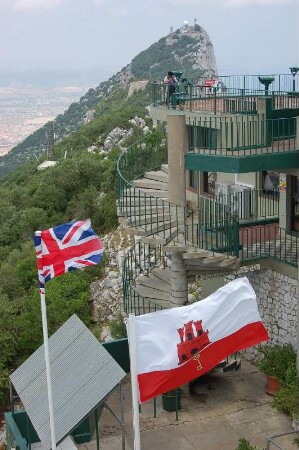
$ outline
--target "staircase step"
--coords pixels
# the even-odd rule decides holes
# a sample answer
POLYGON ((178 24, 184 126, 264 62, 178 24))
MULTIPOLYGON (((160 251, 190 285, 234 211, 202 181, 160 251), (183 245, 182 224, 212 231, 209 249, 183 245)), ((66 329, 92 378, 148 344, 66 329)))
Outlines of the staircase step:
POLYGON ((150 300, 146 298, 140 298, 140 301, 138 301, 138 294, 139 293, 135 292, 134 288, 131 288, 130 292, 131 302, 128 302, 132 304, 131 305, 130 311, 133 312, 138 315, 143 314, 149 313, 162 310, 161 309, 169 308, 169 302, 165 301, 166 300, 159 301, 158 299, 154 300, 150 300))
POLYGON ((159 181, 166 183, 168 183, 168 173, 167 175, 164 171, 160 170, 161 171, 150 171, 145 173, 144 178, 159 181))
POLYGON ((128 233, 133 234, 140 236, 142 236, 142 242, 144 243, 156 245, 166 245, 168 242, 172 240, 177 233, 177 229, 175 228, 168 229, 162 228, 164 229, 160 231, 155 234, 155 233, 148 229, 147 232, 145 229, 139 228, 134 228, 131 227, 127 228, 128 233), (136 229, 138 231, 137 235, 135 232, 136 229))
MULTIPOLYGON (((204 258, 200 258, 199 261, 200 261, 205 265, 213 264, 223 262, 221 261, 225 260, 226 256, 225 254, 214 254, 214 255, 211 253, 212 254, 204 258)), ((191 265, 196 264, 197 259, 192 259, 188 260, 188 265, 191 265)))
POLYGON ((177 233, 177 230, 170 229, 168 230, 164 230, 163 232, 159 232, 159 234, 151 235, 149 235, 142 237, 142 242, 144 243, 156 245, 165 245, 174 238, 174 237, 177 233))
POLYGON ((187 247, 187 249, 185 253, 183 255, 183 259, 187 261, 191 261, 204 258, 209 258, 214 256, 212 252, 210 252, 207 250, 201 249, 195 250, 193 246, 190 250, 190 247, 187 247))
POLYGON ((168 174, 168 164, 162 164, 161 166, 161 170, 166 173, 168 174))
POLYGON ((234 270, 238 268, 240 266, 240 262, 237 258, 233 257, 231 258, 224 258, 221 262, 221 260, 217 261, 213 261, 212 258, 205 258, 196 260, 192 260, 186 261, 185 266, 187 271, 204 270, 202 269, 207 268, 207 270, 217 270, 230 269, 234 270))
POLYGON ((196 259, 192 259, 185 262, 185 266, 189 268, 193 268, 199 266, 201 266, 200 267, 213 265, 214 266, 218 264, 225 259, 225 256, 223 254, 223 258, 219 259, 221 260, 216 260, 212 257, 200 258, 196 259))
POLYGON ((156 304, 159 300, 159 304, 164 303, 166 303, 170 301, 170 294, 167 292, 140 285, 138 285, 134 287, 135 291, 144 298, 153 299, 156 304))
POLYGON ((144 229, 136 227, 137 228, 128 226, 127 221, 126 223, 122 223, 126 226, 126 230, 128 234, 130 234, 143 237, 143 236, 147 236, 146 231, 144 229))
POLYGON ((155 223, 145 224, 144 227, 146 230, 147 234, 155 234, 160 233, 161 236, 164 237, 164 231, 171 230, 171 232, 177 233, 177 227, 179 226, 176 220, 172 221, 163 221, 155 223))
POLYGON ((119 207, 117 210, 117 214, 120 215, 141 216, 148 212, 149 208, 151 209, 153 215, 158 213, 161 214, 163 213, 163 208, 165 211, 165 208, 158 203, 157 207, 156 202, 152 202, 149 206, 140 205, 140 207, 136 202, 136 206, 135 207, 133 202, 131 207, 124 207, 121 211, 119 207))
POLYGON ((143 236, 141 239, 142 243, 154 245, 164 245, 168 242, 169 238, 165 236, 166 237, 164 237, 157 235, 151 235, 147 236, 143 236))
POLYGON ((229 267, 231 266, 240 264, 240 259, 235 256, 229 256, 219 263, 218 262, 219 267, 229 267))
POLYGON ((163 190, 167 191, 168 189, 168 183, 166 182, 158 181, 146 178, 141 178, 143 179, 134 180, 132 184, 136 187, 140 189, 144 188, 149 189, 159 190, 163 190))
POLYGON ((162 247, 162 251, 165 252, 173 252, 182 253, 186 252, 187 248, 187 246, 183 244, 176 242, 176 240, 172 240, 162 247))
POLYGON ((145 196, 149 196, 151 195, 158 198, 167 200, 168 198, 168 190, 151 189, 145 188, 143 189, 142 189, 141 193, 147 195, 145 196))
POLYGON ((170 215, 168 214, 158 214, 160 215, 155 214, 150 211, 148 211, 146 215, 140 216, 131 216, 129 219, 130 223, 135 226, 139 226, 152 223, 152 224, 161 223, 166 223, 162 221, 169 221, 170 219, 170 215))
MULTIPOLYGON (((168 196, 168 191, 156 189, 150 189, 146 188, 142 189, 136 188, 132 188, 125 190, 123 194, 125 198, 129 199, 132 198, 131 202, 134 202, 133 197, 137 198, 141 201, 143 198, 144 203, 149 204, 151 195, 155 197, 163 198, 163 199, 167 200, 168 196)), ((129 200, 126 201, 129 202, 129 200)))
MULTIPOLYGON (((147 206, 152 199, 153 203, 152 204, 156 203, 156 199, 157 198, 147 196, 139 190, 135 189, 135 190, 137 192, 136 196, 133 191, 126 191, 126 193, 124 193, 124 198, 123 196, 122 201, 118 200, 117 201, 117 207, 122 209, 123 211, 125 208, 129 209, 135 207, 135 208, 147 206)), ((160 201, 158 198, 157 200, 160 201)))
POLYGON ((203 266, 196 269, 194 268, 190 269, 189 267, 187 270, 187 276, 188 282, 194 282, 198 276, 202 274, 207 275, 217 275, 221 276, 224 274, 228 274, 235 270, 237 270, 232 266, 233 267, 224 268, 203 266))
POLYGON ((168 293, 171 294, 171 286, 170 284, 155 276, 151 273, 149 276, 141 275, 136 279, 136 281, 137 285, 141 285, 150 288, 155 289, 159 291, 163 291, 168 293))
POLYGON ((172 283, 171 282, 171 269, 169 268, 164 269, 160 268, 154 268, 151 273, 156 277, 159 278, 168 284, 172 283))
POLYGON ((154 237, 163 239, 159 243, 157 239, 155 241, 156 244, 160 243, 161 244, 167 244, 168 241, 172 239, 177 232, 176 225, 177 222, 175 221, 171 223, 169 221, 165 222, 159 222, 156 224, 147 223, 149 224, 138 225, 134 226, 134 223, 131 223, 129 219, 121 218, 120 223, 127 227, 127 232, 134 235, 141 236, 147 236, 158 235, 154 237))
POLYGON ((229 257, 231 258, 226 258, 226 259, 219 263, 218 264, 219 267, 226 268, 231 268, 233 265, 234 269, 235 269, 239 267, 240 266, 240 262, 238 258, 234 257, 229 257))

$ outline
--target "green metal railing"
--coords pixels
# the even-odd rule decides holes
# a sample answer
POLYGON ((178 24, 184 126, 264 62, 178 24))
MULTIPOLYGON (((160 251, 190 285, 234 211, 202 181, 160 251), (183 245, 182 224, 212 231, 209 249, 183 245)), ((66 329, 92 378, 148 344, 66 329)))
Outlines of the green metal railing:
MULTIPOLYGON (((242 192, 233 192, 218 195, 213 198, 199 197, 198 211, 174 205, 165 200, 150 195, 133 186, 133 182, 147 171, 156 169, 167 160, 166 147, 162 135, 154 141, 145 138, 132 146, 120 156, 117 166, 118 182, 118 201, 119 213, 126 217, 132 226, 142 229, 143 234, 163 237, 166 243, 172 240, 180 244, 187 244, 197 248, 239 257, 244 260, 254 260, 264 258, 276 259, 297 267, 298 247, 298 240, 296 236, 288 235, 284 229, 278 227, 276 223, 268 223, 279 218, 279 191, 249 189, 242 192)), ((139 242, 125 254, 122 270, 124 309, 127 313, 133 312, 137 315, 163 309, 163 306, 144 297, 136 291, 136 279, 142 274, 147 277, 154 267, 166 267, 167 261, 160 244, 146 244, 139 242)), ((271 136, 283 129, 283 135, 292 133, 293 128, 279 120, 271 122, 271 136)))
MULTIPOLYGON (((153 153, 158 154, 162 143, 157 141, 157 145, 156 149, 151 145, 147 145, 147 137, 128 148, 127 152, 121 155, 118 161, 117 167, 118 181, 118 202, 119 214, 123 215, 128 221, 128 225, 139 229, 145 235, 154 235, 162 238, 165 244, 171 240, 181 244, 187 244, 196 246, 198 240, 197 233, 192 232, 195 229, 202 229, 201 236, 208 244, 210 233, 207 222, 218 223, 222 229, 227 229, 229 224, 237 219, 233 213, 227 208, 222 205, 215 207, 215 200, 211 199, 201 199, 198 212, 171 203, 164 199, 153 196, 142 191, 133 185, 135 178, 143 175, 145 171, 156 169, 157 160, 164 161, 165 153, 163 148, 159 157, 152 157, 153 153), (140 158, 139 149, 142 149, 142 160, 144 164, 140 163, 140 158), (134 167, 134 156, 138 155, 136 167, 134 167), (209 211, 209 215, 207 219, 207 211, 209 211), (152 166, 147 162, 152 162, 152 166), (187 234, 186 230, 191 230, 187 234)), ((214 251, 214 243, 211 242, 210 246, 206 246, 207 250, 214 251)), ((231 249, 229 249, 226 254, 231 255, 231 249)))
POLYGON ((299 107, 299 93, 288 93, 283 95, 279 94, 275 95, 272 96, 272 107, 274 110, 285 109, 298 109, 299 107))
POLYGON ((29 446, 31 446, 30 442, 27 443, 27 441, 22 435, 14 419, 14 415, 12 412, 8 412, 4 414, 5 418, 6 434, 7 445, 7 449, 10 450, 18 448, 20 450, 28 450, 29 446))
POLYGON ((239 221, 248 221, 275 218, 279 218, 279 198, 280 194, 278 189, 267 189, 269 190, 248 188, 241 186, 239 188, 243 190, 238 192, 238 186, 234 186, 235 191, 227 194, 221 194, 216 196, 216 202, 225 205, 231 210, 231 214, 239 217, 239 221))
POLYGON ((126 253, 123 260, 122 269, 123 295, 123 301, 124 311, 127 313, 134 313, 135 315, 139 315, 164 309, 164 307, 154 302, 149 300, 138 293, 134 288, 138 276, 141 275, 148 276, 154 267, 165 267, 167 258, 163 252, 161 245, 156 245, 144 244, 139 241, 137 244, 126 253))
POLYGON ((185 225, 185 230, 186 240, 191 242, 194 247, 218 253, 223 253, 229 256, 239 256, 239 226, 238 219, 234 217, 227 218, 226 216, 225 220, 211 221, 204 223, 202 222, 185 225))
POLYGON ((266 225, 256 226, 245 228, 241 228, 239 234, 241 254, 240 255, 242 260, 252 260, 268 258, 278 260, 286 264, 296 267, 299 254, 299 238, 295 235, 288 234, 286 230, 275 224, 266 225))
MULTIPOLYGON (((273 109, 287 109, 294 108, 298 109, 299 105, 299 78, 298 74, 294 77, 290 74, 276 74, 272 75, 249 75, 217 76, 213 86, 209 85, 211 80, 206 77, 188 78, 180 78, 175 94, 171 96, 170 101, 172 107, 180 106, 191 111, 206 111, 215 113, 248 114, 256 114, 257 110, 257 99, 262 96, 269 95, 272 97, 272 104, 273 109), (260 77, 270 77, 274 80, 266 90, 259 80, 260 77)), ((152 102, 154 106, 169 103, 168 92, 167 86, 162 82, 156 82, 152 84, 152 102)))
MULTIPOLYGON (((279 190, 259 190, 242 187, 243 191, 235 190, 226 194, 221 194, 211 198, 199 197, 198 211, 175 205, 163 199, 155 197, 134 187, 133 183, 135 176, 141 176, 147 170, 153 169, 149 164, 141 166, 137 160, 137 169, 134 165, 134 156, 136 152, 136 145, 132 145, 120 158, 118 162, 119 200, 118 199, 119 213, 126 217, 130 226, 141 230, 143 235, 154 235, 163 238, 165 243, 171 240, 183 244, 198 246, 207 250, 214 251, 221 247, 227 255, 237 255, 238 241, 237 235, 233 230, 231 234, 230 229, 235 230, 238 225, 239 221, 254 221, 277 218, 279 214, 279 190), (126 171, 129 179, 125 179, 122 173, 123 167, 126 171)), ((143 148, 143 161, 152 161, 156 169, 157 159, 152 157, 153 147, 143 145, 145 140, 138 142, 137 148, 143 148)), ((159 141, 156 146, 161 149, 159 141)))
POLYGON ((117 163, 117 168, 119 180, 118 188, 121 195, 121 189, 126 189, 128 184, 127 180, 131 181, 140 177, 147 171, 159 168, 163 163, 167 163, 167 149, 166 145, 165 134, 163 130, 160 130, 149 134, 129 147, 127 151, 122 153, 117 163))
MULTIPOLYGON (((226 90, 230 89, 260 91, 265 95, 265 89, 259 80, 259 76, 263 78, 268 77, 274 78, 274 81, 269 85, 268 93, 277 92, 284 92, 290 94, 299 90, 299 73, 294 77, 290 74, 258 74, 254 75, 220 75, 215 77, 216 79, 215 86, 216 92, 222 93, 226 90)), ((209 88, 207 81, 212 78, 206 77, 193 77, 187 78, 181 77, 179 84, 179 90, 185 92, 187 86, 196 86, 207 89, 209 88)), ((153 102, 156 106, 161 98, 161 91, 166 91, 166 86, 161 82, 153 83, 153 102)))
MULTIPOLYGON (((26 411, 22 410, 14 412, 14 407, 12 404, 12 411, 4 414, 6 430, 7 450, 12 450, 16 449, 21 450, 31 450, 33 444, 37 443, 41 444, 38 436, 34 428, 26 411)), ((74 429, 71 434, 74 438, 75 442, 79 444, 89 442, 94 432, 94 424, 91 413, 88 417, 85 418, 83 422, 74 429)), ((101 412, 103 406, 101 405, 95 410, 101 412)))
MULTIPOLYGON (((232 88, 219 89, 195 84, 195 85, 178 86, 175 93, 171 96, 170 101, 172 108, 176 108, 176 106, 180 106, 191 111, 203 111, 216 113, 247 114, 256 114, 257 110, 257 101, 258 97, 264 96, 264 91, 260 90, 248 90, 232 88)), ((153 105, 156 106, 168 103, 168 91, 166 86, 160 83, 152 83, 153 105)))
MULTIPOLYGON (((186 86, 181 91, 179 86, 175 93, 171 96, 170 101, 173 110, 178 106, 190 111, 203 111, 218 114, 216 113, 238 114, 253 115, 257 114, 258 98, 264 98, 265 94, 263 90, 233 89, 227 88, 220 91, 217 88, 205 87, 198 85, 186 86)), ((298 109, 299 105, 299 94, 293 93, 273 91, 268 95, 271 100, 272 109, 298 109)), ((153 102, 154 106, 166 104, 167 92, 167 87, 157 84, 153 86, 153 102)))
POLYGON ((216 155, 241 156, 254 155, 262 153, 271 153, 276 152, 281 153, 299 150, 296 145, 297 125, 297 117, 273 119, 267 119, 262 115, 255 116, 245 116, 223 117, 219 116, 197 117, 189 120, 188 133, 189 131, 189 151, 196 153, 216 155))
POLYGON ((249 114, 253 115, 257 113, 257 105, 258 97, 264 96, 264 92, 261 90, 249 90, 230 88, 219 90, 216 88, 204 87, 196 85, 192 86, 188 86, 183 92, 178 90, 172 97, 173 108, 177 105, 181 106, 190 111, 205 111, 213 113, 245 114, 249 114))
POLYGON ((222 80, 223 84, 229 88, 233 87, 243 89, 261 89, 261 84, 258 77, 266 78, 271 77, 275 80, 270 84, 269 88, 269 92, 274 91, 285 92, 289 92, 293 91, 293 80, 295 80, 295 86, 298 91, 299 85, 299 77, 298 73, 294 78, 290 73, 286 74, 260 74, 238 75, 229 75, 219 76, 218 78, 222 80))
MULTIPOLYGON (((221 80, 215 87, 220 90, 224 88, 233 89, 239 89, 264 90, 263 86, 259 80, 259 77, 264 78, 274 78, 274 81, 270 84, 269 88, 269 92, 275 91, 284 92, 293 92, 293 80, 295 80, 295 88, 298 92, 299 86, 299 73, 294 77, 290 74, 266 74, 232 75, 220 75, 215 77, 217 81, 221 80)), ((188 76, 188 83, 201 85, 205 85, 207 80, 212 78, 204 77, 197 77, 189 78, 188 76)), ((181 81, 183 81, 185 77, 181 77, 181 81)))

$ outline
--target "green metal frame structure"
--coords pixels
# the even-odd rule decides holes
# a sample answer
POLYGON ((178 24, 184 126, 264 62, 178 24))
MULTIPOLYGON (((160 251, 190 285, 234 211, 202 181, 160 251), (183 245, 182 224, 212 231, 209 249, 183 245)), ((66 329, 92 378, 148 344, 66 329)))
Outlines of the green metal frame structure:
MULTIPOLYGON (((297 256, 288 255, 286 248, 286 239, 295 251, 295 255, 299 255, 299 242, 297 236, 288 234, 285 229, 278 227, 279 207, 279 191, 273 192, 273 195, 265 195, 262 190, 254 190, 249 194, 256 198, 257 209, 256 217, 246 218, 234 215, 234 202, 242 203, 244 194, 240 193, 238 198, 231 201, 231 208, 226 208, 227 201, 222 203, 221 198, 216 201, 212 199, 200 198, 200 204, 197 212, 187 208, 179 207, 146 194, 133 186, 132 181, 142 175, 148 170, 157 168, 157 154, 160 148, 161 163, 165 161, 165 147, 161 146, 162 140, 156 142, 156 146, 147 145, 147 137, 132 146, 119 158, 117 166, 118 184, 118 206, 121 214, 128 219, 138 216, 138 211, 148 211, 149 218, 153 212, 151 206, 158 205, 161 209, 161 215, 168 218, 172 224, 170 236, 175 240, 179 233, 184 235, 184 243, 214 252, 238 256, 245 262, 267 258, 274 259, 293 266, 297 266, 297 256), (137 159, 137 167, 134 166, 134 156, 137 150, 136 145, 143 150, 143 157, 147 152, 147 156, 143 161, 154 161, 154 165, 146 164, 140 165, 140 158, 137 159), (132 177, 125 178, 123 168, 129 167, 127 174, 131 172, 132 177)), ((163 308, 137 294, 134 288, 136 278, 142 273, 147 276, 153 267, 166 265, 162 245, 152 245, 139 242, 128 251, 124 258, 122 271, 124 310, 128 313, 133 311, 136 315, 158 310, 163 308)), ((143 224, 143 231, 152 233, 153 222, 143 224)), ((165 229, 161 229, 155 233, 165 238, 165 229)), ((217 161, 219 157, 213 159, 217 161)))

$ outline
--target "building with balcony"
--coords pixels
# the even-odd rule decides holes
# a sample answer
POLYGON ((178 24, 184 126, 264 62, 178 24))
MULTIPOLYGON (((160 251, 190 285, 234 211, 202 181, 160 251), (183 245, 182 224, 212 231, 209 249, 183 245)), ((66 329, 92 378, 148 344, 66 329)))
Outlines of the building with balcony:
POLYGON ((167 126, 166 138, 149 137, 133 145, 118 161, 119 190, 118 211, 120 221, 141 238, 125 260, 123 273, 125 310, 141 314, 159 308, 182 305, 189 303, 188 286, 197 278, 214 280, 205 283, 204 294, 208 294, 228 279, 237 275, 240 267, 251 266, 254 270, 248 274, 257 294, 260 312, 274 342, 296 344, 297 302, 297 276, 299 216, 298 192, 299 168, 299 95, 296 91, 297 75, 252 75, 219 77, 216 83, 204 78, 192 79, 181 78, 172 98, 168 100, 166 86, 162 83, 153 83, 153 101, 150 112, 152 119, 167 126))

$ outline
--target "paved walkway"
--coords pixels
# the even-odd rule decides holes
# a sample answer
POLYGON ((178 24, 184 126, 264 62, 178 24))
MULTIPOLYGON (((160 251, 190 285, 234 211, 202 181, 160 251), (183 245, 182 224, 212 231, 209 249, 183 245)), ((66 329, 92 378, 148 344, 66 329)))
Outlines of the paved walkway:
MULTIPOLYGON (((141 450, 148 450, 221 450, 235 450, 241 437, 248 439, 252 445, 256 445, 260 450, 267 447, 267 437, 285 432, 292 431, 291 420, 286 416, 277 412, 270 404, 272 398, 264 392, 265 378, 255 367, 243 361, 239 371, 233 371, 222 374, 217 373, 201 379, 193 385, 190 393, 186 391, 182 397, 182 409, 179 414, 179 421, 176 421, 175 413, 166 412, 162 409, 161 398, 158 399, 157 418, 153 416, 153 402, 149 402, 143 405, 140 416, 141 438, 141 450)), ((106 408, 100 418, 100 432, 101 436, 100 445, 100 450, 122 450, 120 426, 106 408)), ((124 383, 125 399, 125 419, 127 435, 126 440, 126 450, 133 450, 133 441, 130 382, 129 378, 124 383)), ((287 450, 299 448, 293 444, 294 435, 275 440, 287 450)), ((119 416, 119 392, 113 392, 107 402, 119 416)), ((81 450, 96 450, 96 441, 78 446, 81 450)), ((272 443, 270 449, 278 449, 272 443)))

